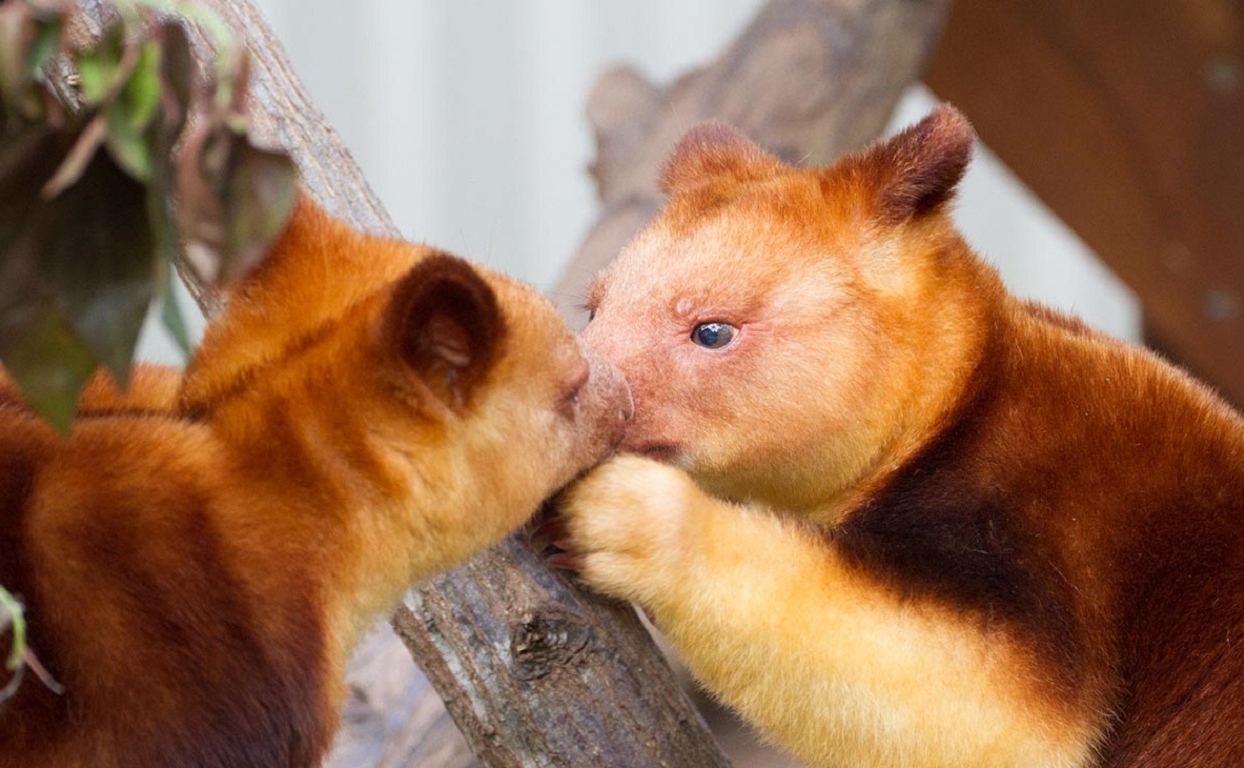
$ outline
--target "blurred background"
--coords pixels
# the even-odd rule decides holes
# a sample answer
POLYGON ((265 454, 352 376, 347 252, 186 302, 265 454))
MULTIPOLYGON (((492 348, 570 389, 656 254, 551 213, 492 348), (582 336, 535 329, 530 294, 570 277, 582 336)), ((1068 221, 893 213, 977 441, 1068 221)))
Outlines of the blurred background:
MULTIPOLYGON (((594 80, 609 66, 626 62, 660 86, 714 59, 745 27, 762 5, 761 0, 593 0, 519 0, 501 3, 484 0, 360 0, 350 3, 308 0, 258 0, 257 4, 284 45, 296 71, 353 154, 405 237, 446 248, 552 290, 600 210, 587 168, 596 151, 583 108, 594 80)), ((997 266, 1014 291, 1072 311, 1111 334, 1133 340, 1141 338, 1141 312, 1133 295, 1093 254, 987 147, 981 146, 961 190, 956 217, 973 246, 997 266)), ((891 131, 917 120, 937 101, 930 89, 918 83, 909 90, 890 121, 891 131)), ((139 350, 148 359, 175 359, 175 353, 154 327, 139 350)))

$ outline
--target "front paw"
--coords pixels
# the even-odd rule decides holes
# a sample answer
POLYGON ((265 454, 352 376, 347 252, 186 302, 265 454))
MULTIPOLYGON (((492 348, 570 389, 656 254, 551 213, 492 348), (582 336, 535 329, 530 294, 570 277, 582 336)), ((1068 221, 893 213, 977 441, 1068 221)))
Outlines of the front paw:
POLYGON ((678 570, 686 564, 687 544, 694 525, 692 520, 700 490, 682 470, 636 456, 620 456, 605 462, 565 490, 559 499, 555 543, 564 552, 550 558, 551 564, 578 569, 584 582, 598 592, 647 605, 678 582, 678 570))

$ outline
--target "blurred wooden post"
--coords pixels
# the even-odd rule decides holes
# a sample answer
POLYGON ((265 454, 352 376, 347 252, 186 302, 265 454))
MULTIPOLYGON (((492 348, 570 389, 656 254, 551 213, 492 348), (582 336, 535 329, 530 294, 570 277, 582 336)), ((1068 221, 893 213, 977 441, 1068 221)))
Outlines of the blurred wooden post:
POLYGON ((1143 304, 1149 339, 1218 388, 1238 406, 1244 405, 1244 177, 1244 7, 1236 0, 1097 0, 956 0, 940 47, 930 66, 927 81, 936 94, 965 110, 984 142, 1134 290, 1143 304))

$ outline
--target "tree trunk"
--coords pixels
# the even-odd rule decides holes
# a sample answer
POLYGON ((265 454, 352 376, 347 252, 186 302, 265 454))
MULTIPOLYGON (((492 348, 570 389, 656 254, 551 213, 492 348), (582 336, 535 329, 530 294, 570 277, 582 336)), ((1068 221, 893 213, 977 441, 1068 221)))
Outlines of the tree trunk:
MULTIPOLYGON (((631 609, 587 594, 545 567, 519 534, 411 594, 393 624, 441 696, 479 759, 488 766, 681 766, 701 768, 728 764, 631 609)), ((741 37, 714 63, 660 90, 628 70, 615 70, 600 79, 587 108, 600 147, 593 170, 605 208, 600 220, 577 255, 556 295, 582 298, 587 281, 660 206, 655 174, 663 157, 683 130, 702 118, 725 118, 790 160, 826 161, 875 137, 904 87, 917 77, 937 38, 948 0, 771 0, 741 37)), ((269 29, 247 0, 202 0, 232 26, 245 32, 253 58, 254 130, 260 138, 289 149, 300 167, 306 188, 331 211, 363 229, 395 236, 396 230, 336 134, 310 100, 269 29)), ((393 663, 392 634, 382 634, 365 645, 351 673, 351 692, 335 765, 465 766, 471 763, 422 679, 393 663)), ((96 22, 106 13, 103 0, 80 0, 96 22)))

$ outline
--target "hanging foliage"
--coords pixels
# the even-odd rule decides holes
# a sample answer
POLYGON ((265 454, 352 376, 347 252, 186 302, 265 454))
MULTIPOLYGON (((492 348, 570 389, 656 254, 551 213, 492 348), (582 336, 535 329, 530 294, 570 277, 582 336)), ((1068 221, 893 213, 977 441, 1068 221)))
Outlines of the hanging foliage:
POLYGON ((68 32, 77 9, 69 0, 5 0, 0 3, 0 362, 32 406, 63 432, 71 425, 79 389, 94 369, 103 364, 124 387, 142 324, 153 302, 161 302, 164 325, 188 353, 189 341, 171 289, 177 272, 183 273, 204 310, 214 310, 216 288, 252 267, 283 227, 296 200, 297 173, 288 155, 255 146, 247 137, 246 101, 248 65, 243 46, 230 44, 228 29, 197 6, 171 0, 117 2, 118 20, 87 50, 72 50, 68 32), (197 72, 186 25, 190 22, 212 35, 219 54, 206 76, 197 72))

